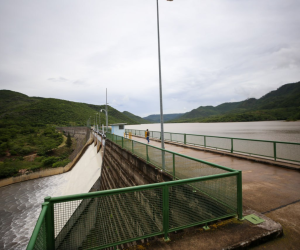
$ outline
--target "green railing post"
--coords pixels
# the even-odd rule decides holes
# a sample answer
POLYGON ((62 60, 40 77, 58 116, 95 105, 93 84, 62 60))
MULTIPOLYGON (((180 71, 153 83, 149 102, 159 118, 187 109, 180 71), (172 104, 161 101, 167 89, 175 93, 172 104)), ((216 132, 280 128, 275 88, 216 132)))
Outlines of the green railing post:
POLYGON ((175 168, 175 154, 174 153, 172 154, 173 158, 173 180, 176 180, 176 176, 175 173, 176 175, 175 168))
POLYGON ((134 152, 133 139, 132 142, 132 153, 134 153, 134 152))
POLYGON ((277 156, 276 153, 276 142, 273 142, 274 154, 274 160, 276 161, 277 156))
POLYGON ((50 198, 49 196, 44 199, 45 202, 43 203, 48 207, 47 210, 45 217, 46 229, 46 241, 47 249, 52 250, 56 249, 55 248, 55 244, 54 227, 54 210, 53 203, 50 201, 51 197, 50 198))
POLYGON ((163 188, 163 222, 164 240, 166 241, 170 241, 169 236, 168 238, 169 222, 169 188, 166 184, 163 188))
POLYGON ((163 150, 161 150, 162 154, 162 169, 165 170, 165 151, 163 150))
POLYGON ((204 147, 206 147, 206 136, 204 136, 204 147))
POLYGON ((184 144, 186 144, 186 134, 184 134, 184 144))
POLYGON ((172 143, 172 133, 170 133, 170 140, 172 143))
POLYGON ((147 161, 149 164, 149 158, 148 149, 148 145, 146 145, 146 155, 147 161))
POLYGON ((231 138, 231 153, 233 153, 233 138, 231 138))
POLYGON ((243 215, 242 198, 242 171, 239 171, 237 175, 237 207, 238 219, 241 220, 243 219, 243 215))

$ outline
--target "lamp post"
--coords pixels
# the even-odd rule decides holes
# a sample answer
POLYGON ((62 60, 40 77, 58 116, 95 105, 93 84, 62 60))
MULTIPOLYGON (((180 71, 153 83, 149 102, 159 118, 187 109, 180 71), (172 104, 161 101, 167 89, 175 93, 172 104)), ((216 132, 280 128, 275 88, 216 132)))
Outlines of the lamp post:
MULTIPOLYGON (((163 115, 163 108, 162 91, 161 67, 161 63, 160 46, 160 38, 159 21, 159 11, 158 0, 156 0, 157 6, 157 24, 158 42, 158 53, 159 71, 159 86, 160 104, 160 110, 161 136, 161 148, 164 149, 164 129, 163 122, 164 124, 163 115)), ((172 0, 166 0, 169 1, 174 1, 172 0)))
POLYGON ((91 124, 90 117, 91 119, 91 115, 87 121, 87 127, 90 127, 91 126, 90 122, 91 124))
POLYGON ((105 109, 101 109, 100 112, 102 112, 102 111, 106 113, 106 133, 108 131, 108 127, 107 123, 108 125, 108 120, 107 111, 105 109))
POLYGON ((106 108, 105 109, 101 109, 100 112, 104 111, 106 114, 106 132, 108 132, 108 114, 107 103, 108 105, 107 100, 107 87, 106 89, 106 108))
POLYGON ((101 110, 99 110, 99 131, 101 131, 101 118, 100 113, 101 115, 101 110))

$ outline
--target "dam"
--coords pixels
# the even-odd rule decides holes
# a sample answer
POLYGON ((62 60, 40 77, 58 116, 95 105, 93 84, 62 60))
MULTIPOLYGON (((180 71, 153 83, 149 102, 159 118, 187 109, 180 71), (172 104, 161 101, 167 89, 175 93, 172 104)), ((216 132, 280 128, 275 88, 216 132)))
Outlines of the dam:
MULTIPOLYGON (((104 152, 104 158, 98 153, 100 142, 104 144, 102 137, 94 134, 94 144, 91 145, 78 163, 87 155, 89 159, 85 159, 80 171, 72 176, 79 181, 69 182, 65 174, 35 180, 37 186, 45 187, 28 209, 25 208, 26 198, 22 204, 16 205, 12 209, 24 211, 0 223, 24 225, 24 220, 30 222, 25 225, 29 231, 33 228, 39 213, 43 197, 50 196, 46 198, 34 232, 35 238, 33 243, 42 243, 38 249, 48 249, 49 243, 52 249, 83 249, 101 246, 101 249, 116 245, 123 246, 130 242, 162 234, 167 241, 169 233, 193 226, 235 216, 241 219, 243 215, 242 200, 253 204, 253 200, 248 197, 242 197, 241 186, 241 172, 231 169, 232 164, 226 167, 187 156, 172 151, 164 150, 137 141, 138 138, 131 140, 113 135, 108 133, 104 152), (49 203, 54 218, 47 222, 53 229, 53 241, 41 231, 46 222, 43 217, 49 210, 49 203), (98 161, 90 175, 84 176, 92 163, 91 159, 98 161), (98 186, 92 191, 101 189, 105 191, 87 193, 96 181, 98 186), (52 177, 57 189, 41 180, 47 179, 50 183, 52 177), (32 217, 26 217, 26 213, 35 215, 35 221, 32 217), (77 184, 84 180, 89 180, 84 184, 77 184), (24 216, 22 220, 17 220, 18 216, 24 216), (101 182, 97 182, 101 174, 101 182)), ((11 227, 7 231, 15 234, 7 233, 1 243, 7 249, 14 249, 18 246, 26 247, 31 233, 23 234, 21 228, 15 233, 17 226, 11 227)), ((238 170, 242 167, 246 190, 249 191, 249 180, 255 181, 249 177, 249 164, 231 162, 238 170)), ((280 175, 285 174, 291 180, 289 189, 298 189, 299 183, 292 180, 297 179, 299 173, 280 169, 280 175)), ((267 212, 273 209, 272 202, 262 210, 259 206, 260 200, 254 203, 255 208, 262 212, 267 212)), ((274 203, 281 206, 292 201, 297 198, 296 194, 291 199, 274 203)), ((1 208, 1 219, 9 212, 10 207, 6 205, 5 210, 1 208)), ((180 145, 176 145, 176 150, 173 145, 171 149, 181 153, 183 149, 180 145)), ((215 162, 216 157, 210 155, 207 160, 215 162)), ((30 185, 18 188, 30 190, 30 185)), ((273 171, 273 167, 263 167, 265 172, 268 168, 273 171)), ((184 149, 185 154, 189 155, 189 150, 184 149)), ((25 195, 23 190, 18 197, 25 195)), ((220 163, 224 166, 223 157, 220 163)), ((206 157, 201 153, 201 159, 206 157)), ((32 196, 27 192, 27 198, 32 196)), ((77 168, 77 165, 68 175, 77 168)), ((10 186, 20 185, 21 183, 10 186)))

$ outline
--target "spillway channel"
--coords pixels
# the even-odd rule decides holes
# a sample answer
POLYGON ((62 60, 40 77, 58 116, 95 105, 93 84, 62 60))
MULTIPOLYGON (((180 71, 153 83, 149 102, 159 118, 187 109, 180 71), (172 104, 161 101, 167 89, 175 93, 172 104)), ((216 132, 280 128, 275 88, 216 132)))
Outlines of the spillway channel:
POLYGON ((29 240, 41 210, 41 205, 44 201, 44 197, 49 196, 58 196, 75 194, 88 192, 99 177, 101 172, 102 158, 100 153, 97 153, 97 148, 93 144, 88 147, 86 151, 71 171, 63 174, 31 180, 14 184, 0 188, 0 245, 0 249, 11 250, 22 249, 26 249, 29 240))

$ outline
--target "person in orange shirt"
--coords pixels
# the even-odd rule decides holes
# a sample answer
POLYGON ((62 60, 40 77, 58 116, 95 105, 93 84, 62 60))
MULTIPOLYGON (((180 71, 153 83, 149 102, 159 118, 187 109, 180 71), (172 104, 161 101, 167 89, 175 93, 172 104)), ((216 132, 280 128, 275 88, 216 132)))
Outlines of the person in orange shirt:
POLYGON ((149 139, 150 133, 147 128, 146 133, 147 138, 146 136, 146 138, 148 142, 149 145, 150 140, 149 139))

